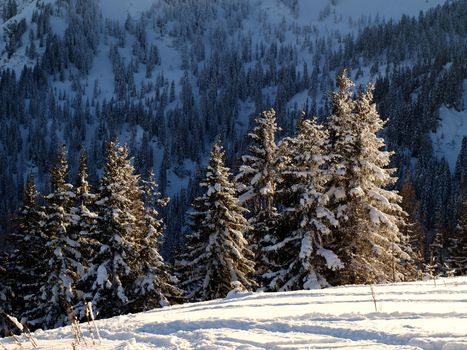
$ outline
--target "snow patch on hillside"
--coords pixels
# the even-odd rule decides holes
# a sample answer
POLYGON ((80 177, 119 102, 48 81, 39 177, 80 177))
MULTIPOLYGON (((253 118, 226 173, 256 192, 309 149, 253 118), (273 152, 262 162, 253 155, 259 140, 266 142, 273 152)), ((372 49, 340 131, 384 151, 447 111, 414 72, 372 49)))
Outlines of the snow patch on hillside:
POLYGON ((132 18, 137 18, 141 12, 148 10, 155 1, 151 0, 102 0, 100 1, 102 12, 104 17, 111 18, 115 20, 123 21, 127 18, 128 14, 132 16, 132 18))
POLYGON ((463 136, 467 136, 467 80, 465 80, 463 90, 463 111, 458 111, 452 107, 450 108, 444 105, 439 110, 439 115, 440 121, 436 133, 432 133, 431 136, 436 156, 440 159, 445 158, 452 173, 455 169, 456 162, 461 148, 463 136))
POLYGON ((315 20, 319 18, 316 9, 322 9, 330 4, 331 13, 335 12, 336 16, 342 16, 346 18, 350 17, 356 20, 361 16, 374 17, 378 15, 380 19, 392 19, 396 20, 402 17, 403 14, 410 16, 418 16, 420 11, 425 11, 447 1, 443 0, 394 0, 390 1, 382 0, 336 0, 332 1, 328 0, 316 0, 312 1, 306 0, 299 0, 299 19, 305 22, 311 18, 315 20))
MULTIPOLYGON (((376 306, 369 286, 349 286, 319 290, 278 293, 255 293, 237 294, 231 298, 162 308, 143 313, 120 316, 97 322, 102 338, 102 345, 80 347, 80 349, 124 349, 128 350, 167 349, 341 349, 467 349, 466 321, 467 317, 467 277, 437 279, 436 287, 432 281, 381 285, 374 286, 376 306)), ((56 350, 71 349, 72 336, 69 327, 44 332, 39 331, 34 334, 38 341, 40 349, 56 350)), ((12 339, 2 339, 8 350, 17 348, 12 339)), ((87 326, 83 325, 83 333, 91 345, 87 326)), ((30 345, 23 343, 23 349, 30 349, 30 345)))

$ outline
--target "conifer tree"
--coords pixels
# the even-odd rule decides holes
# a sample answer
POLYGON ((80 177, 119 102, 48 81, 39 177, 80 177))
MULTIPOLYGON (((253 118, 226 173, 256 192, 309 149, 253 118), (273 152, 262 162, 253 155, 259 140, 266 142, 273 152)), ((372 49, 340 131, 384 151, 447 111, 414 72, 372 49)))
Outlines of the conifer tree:
POLYGON ((387 190, 387 187, 395 183, 396 178, 392 176, 394 169, 388 169, 391 152, 379 150, 384 147, 384 140, 377 136, 384 124, 372 102, 373 96, 373 88, 370 84, 365 91, 360 91, 355 101, 351 99, 351 88, 353 84, 344 71, 336 77, 339 90, 332 95, 333 111, 328 124, 330 135, 330 145, 332 160, 330 167, 332 177, 331 188, 328 192, 334 204, 339 222, 339 227, 335 232, 333 249, 345 265, 336 278, 336 283, 370 283, 405 280, 414 272, 411 265, 405 238, 398 228, 403 225, 405 213, 397 203, 402 200, 396 191, 387 190))
POLYGON ((154 174, 151 170, 147 180, 142 181, 142 187, 144 196, 145 210, 142 225, 142 235, 139 243, 139 259, 141 275, 136 282, 135 297, 132 306, 138 310, 147 310, 153 308, 166 306, 181 298, 182 292, 175 286, 176 280, 169 272, 169 268, 159 253, 163 231, 165 226, 163 221, 159 216, 157 208, 161 208, 166 206, 169 200, 168 198, 161 198, 161 195, 157 188, 154 174))
POLYGON ((80 262, 81 256, 78 238, 72 228, 76 223, 78 219, 74 212, 73 204, 75 196, 73 185, 67 182, 68 172, 68 166, 66 149, 64 145, 59 148, 56 164, 51 171, 51 184, 52 192, 46 196, 46 211, 47 217, 44 229, 48 240, 46 257, 48 264, 47 277, 45 283, 40 289, 41 293, 43 320, 42 325, 46 328, 50 328, 62 326, 68 323, 68 308, 74 304, 76 299, 75 284, 83 273, 83 267, 80 262))
POLYGON ((446 263, 444 250, 444 239, 442 231, 436 231, 429 246, 429 258, 428 263, 426 267, 427 272, 434 277, 438 276, 445 275, 448 269, 446 263))
POLYGON ((78 173, 75 189, 76 196, 75 201, 74 214, 77 219, 73 228, 74 232, 80 243, 80 250, 82 257, 82 265, 86 268, 89 260, 92 258, 92 252, 97 249, 98 241, 94 240, 93 236, 97 229, 97 219, 98 217, 94 210, 96 198, 96 194, 92 193, 88 179, 87 152, 83 149, 80 155, 78 173))
POLYGON ((467 200, 464 200, 461 206, 459 215, 458 222, 454 236, 451 240, 449 251, 450 255, 448 262, 450 268, 454 269, 454 272, 458 275, 467 275, 467 200))
POLYGON ((403 235, 407 237, 412 251, 411 257, 415 264, 419 270, 422 268, 424 260, 426 256, 425 251, 426 234, 421 223, 421 207, 420 202, 417 198, 413 184, 407 175, 407 178, 402 187, 399 194, 402 198, 401 208, 408 214, 406 222, 400 229, 403 235))
POLYGON ((338 225, 334 215, 327 207, 328 197, 324 194, 328 178, 324 166, 326 159, 324 147, 327 136, 321 125, 316 124, 314 119, 307 120, 302 117, 295 137, 284 139, 281 145, 281 172, 280 201, 283 211, 281 219, 279 240, 264 248, 264 253, 270 262, 274 262, 275 269, 267 275, 270 280, 269 289, 282 291, 302 289, 309 289, 329 286, 325 276, 327 272, 340 269, 342 264, 335 254, 330 250, 325 248, 333 227, 338 225))
POLYGON ((448 263, 450 267, 454 269, 456 274, 461 275, 467 274, 467 137, 463 137, 461 148, 456 165, 455 174, 456 179, 460 187, 460 191, 458 195, 459 207, 457 217, 457 224, 454 233, 449 242, 449 254, 448 263))
POLYGON ((14 314, 13 309, 14 305, 13 301, 16 297, 14 290, 15 285, 17 277, 11 271, 16 269, 13 262, 13 264, 8 253, 4 252, 0 252, 0 338, 8 335, 9 326, 6 321, 1 315, 5 313, 10 314, 14 314))
POLYGON ((90 263, 96 251, 100 250, 100 242, 96 239, 98 214, 95 211, 96 194, 92 193, 88 178, 87 153, 82 148, 79 161, 79 165, 75 190, 76 197, 74 201, 73 213, 76 218, 71 228, 79 244, 80 262, 84 271, 80 277, 76 282, 77 295, 75 307, 76 307, 76 315, 83 317, 85 312, 83 295, 85 291, 82 290, 84 286, 82 280, 89 268, 90 263))
POLYGON ((38 305, 41 303, 39 290, 42 286, 45 280, 48 267, 46 256, 46 247, 48 240, 44 232, 44 228, 46 221, 46 215, 44 207, 38 203, 39 194, 35 185, 34 178, 31 173, 28 177, 23 193, 23 200, 22 205, 18 212, 17 221, 17 230, 9 238, 9 242, 15 248, 10 257, 13 262, 8 274, 14 276, 15 282, 14 291, 18 305, 15 305, 15 313, 29 321, 41 316, 36 313, 38 305))
POLYGON ((99 317, 107 317, 128 312, 135 281, 138 277, 137 265, 140 258, 137 245, 142 233, 141 221, 144 216, 144 205, 142 199, 142 190, 138 184, 139 176, 134 173, 134 168, 129 159, 127 146, 119 146, 116 142, 110 141, 106 147, 106 162, 99 189, 98 199, 96 203, 96 212, 98 216, 97 230, 91 235, 91 239, 99 242, 97 251, 93 252, 93 257, 90 263, 90 267, 83 277, 82 288, 85 292, 84 299, 93 303, 99 317))
POLYGON ((269 263, 264 259, 264 255, 261 250, 262 247, 275 241, 275 231, 279 215, 274 202, 275 195, 277 184, 277 173, 278 149, 275 139, 275 135, 278 129, 276 122, 275 110, 271 109, 263 112, 255 119, 255 126, 249 135, 251 139, 252 143, 249 149, 249 155, 242 155, 242 163, 239 170, 239 174, 235 178, 239 195, 239 203, 247 207, 250 213, 248 221, 250 228, 247 235, 250 244, 250 248, 255 254, 256 273, 261 281, 262 275, 268 271, 269 267, 269 263))
POLYGON ((329 133, 328 143, 329 141, 328 152, 330 152, 329 163, 329 170, 332 175, 328 195, 334 204, 337 219, 347 220, 348 199, 347 195, 350 185, 349 173, 352 165, 351 160, 355 152, 353 145, 356 134, 359 127, 356 119, 353 114, 354 102, 352 99, 352 88, 354 84, 347 76, 346 70, 344 70, 336 77, 336 82, 339 90, 331 94, 332 104, 332 113, 326 126, 329 133))
POLYGON ((256 286, 251 277, 254 270, 254 264, 251 258, 253 253, 247 248, 247 242, 243 235, 248 226, 246 219, 242 215, 246 210, 239 205, 234 186, 229 181, 229 170, 224 164, 224 151, 217 142, 211 151, 204 181, 199 185, 207 191, 201 196, 196 198, 193 205, 193 211, 189 214, 191 219, 190 227, 191 231, 187 238, 187 250, 178 263, 178 269, 183 272, 181 286, 187 290, 189 298, 193 300, 207 300, 225 297, 229 291, 237 288, 249 290, 256 286))

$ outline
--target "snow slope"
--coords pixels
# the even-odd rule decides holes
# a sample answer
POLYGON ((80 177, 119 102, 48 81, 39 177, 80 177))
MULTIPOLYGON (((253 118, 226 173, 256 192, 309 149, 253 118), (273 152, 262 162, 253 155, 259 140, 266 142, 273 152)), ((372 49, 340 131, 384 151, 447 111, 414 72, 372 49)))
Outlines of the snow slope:
POLYGON ((395 0, 391 1, 381 0, 355 0, 351 1, 345 0, 336 0, 332 1, 326 0, 311 1, 307 0, 299 0, 300 13, 297 15, 305 22, 317 15, 316 8, 323 9, 326 5, 331 4, 331 12, 335 12, 336 16, 350 17, 355 20, 362 16, 372 17, 379 16, 380 19, 398 19, 404 14, 408 16, 418 16, 420 11, 424 11, 445 2, 442 0, 395 0))
POLYGON ((464 109, 461 111, 457 111, 454 107, 449 108, 444 105, 439 109, 440 124, 436 132, 431 135, 435 153, 438 159, 445 158, 452 173, 455 169, 456 163, 462 144, 463 137, 467 136, 467 80, 464 80, 463 91, 463 105, 464 109))
POLYGON ((103 14, 104 17, 124 21, 129 14, 134 17, 135 17, 143 11, 148 10, 155 1, 149 0, 114 0, 110 1, 106 0, 101 0, 100 2, 103 14))
MULTIPOLYGON (((180 305, 133 315, 121 316, 97 322, 102 338, 102 345, 90 346, 81 345, 78 349, 111 349, 126 350, 171 349, 292 349, 300 348, 323 349, 467 349, 467 277, 438 279, 435 286, 433 281, 406 283, 374 286, 376 301, 376 312, 370 286, 352 286, 310 291, 302 291, 282 293, 260 293, 240 294, 224 299, 201 303, 180 305)), ((72 340, 69 327, 45 332, 39 331, 35 333, 40 349, 60 350, 71 349, 72 340)), ((16 349, 12 341, 3 339, 7 349, 16 349)), ((90 345, 91 341, 85 324, 82 330, 90 345)), ((31 348, 25 341, 23 349, 31 348)))

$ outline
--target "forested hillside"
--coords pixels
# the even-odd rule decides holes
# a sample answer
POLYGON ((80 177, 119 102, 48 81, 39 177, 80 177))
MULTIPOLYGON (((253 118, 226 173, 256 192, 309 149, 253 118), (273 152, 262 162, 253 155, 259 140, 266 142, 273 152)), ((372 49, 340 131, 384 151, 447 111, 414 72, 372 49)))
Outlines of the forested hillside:
POLYGON ((467 5, 465 1, 425 2, 418 8, 400 1, 399 7, 359 1, 359 10, 338 0, 316 2, 263 0, 155 1, 151 7, 145 1, 119 2, 88 0, 3 0, 1 4, 2 21, 0 89, 0 205, 1 227, 4 234, 12 231, 11 219, 20 205, 27 176, 33 174, 41 193, 50 193, 49 175, 62 143, 67 145, 71 179, 77 176, 81 148, 88 149, 89 181, 95 187, 104 170, 105 142, 117 138, 127 145, 138 173, 145 175, 153 169, 162 195, 172 197, 169 205, 160 211, 166 219, 165 255, 170 256, 186 232, 185 213, 194 196, 198 194, 198 183, 214 140, 218 138, 225 146, 228 165, 237 172, 248 145, 247 132, 254 126, 254 118, 264 110, 275 108, 281 139, 293 135, 302 111, 323 121, 331 112, 330 91, 335 90, 335 76, 345 66, 357 85, 371 81, 375 82, 374 96, 380 113, 387 122, 382 132, 389 150, 396 151, 392 161, 399 179, 395 187, 408 191, 405 206, 420 232, 427 257, 429 245, 438 234, 439 256, 444 256, 455 231, 466 190, 465 182, 467 142, 466 102, 467 5))

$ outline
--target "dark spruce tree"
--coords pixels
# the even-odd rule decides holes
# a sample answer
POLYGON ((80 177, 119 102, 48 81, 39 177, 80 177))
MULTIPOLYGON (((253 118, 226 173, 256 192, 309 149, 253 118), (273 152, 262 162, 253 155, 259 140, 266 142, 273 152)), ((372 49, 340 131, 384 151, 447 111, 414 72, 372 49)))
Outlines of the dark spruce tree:
POLYGON ((17 276, 12 272, 17 270, 14 263, 10 258, 9 254, 5 252, 0 252, 0 337, 4 337, 10 335, 11 327, 7 320, 4 316, 6 314, 14 315, 16 310, 15 310, 13 301, 17 299, 16 295, 14 291, 17 282, 16 280, 17 276))
POLYGON ((275 139, 278 128, 276 123, 275 110, 263 111, 255 120, 255 126, 249 135, 251 142, 249 154, 241 156, 241 163, 238 174, 235 178, 237 190, 239 194, 239 203, 249 209, 249 217, 248 221, 250 228, 247 234, 250 248, 255 254, 256 275, 259 283, 262 284, 263 275, 270 270, 270 265, 261 248, 276 241, 275 230, 279 216, 275 203, 276 190, 278 178, 277 170, 278 154, 278 148, 275 139))
POLYGON ((16 303, 13 308, 15 315, 22 318, 34 327, 36 324, 35 320, 42 317, 41 312, 38 308, 41 303, 39 290, 43 285, 48 269, 46 249, 48 239, 45 233, 44 228, 47 216, 46 217, 45 208, 38 203, 39 194, 36 188, 33 176, 29 174, 23 193, 23 202, 21 207, 18 212, 16 229, 14 234, 9 237, 9 242, 14 249, 11 255, 11 260, 12 264, 8 272, 14 279, 14 291, 16 303))
POLYGON ((455 178, 460 187, 457 200, 459 208, 457 215, 457 220, 453 235, 450 239, 448 265, 453 269, 456 274, 461 275, 467 274, 467 137, 464 137, 456 165, 455 174, 455 178))
POLYGON ((455 233, 451 240, 449 251, 450 257, 449 255, 448 264, 450 268, 454 269, 454 273, 458 275, 467 275, 467 199, 465 199, 462 204, 461 207, 455 233))
POLYGON ((186 251, 177 263, 178 270, 182 272, 180 286, 186 290, 188 298, 192 300, 207 300, 225 297, 233 289, 252 290, 256 285, 252 277, 255 268, 252 259, 253 253, 248 249, 244 234, 248 227, 247 221, 243 216, 245 210, 238 202, 235 189, 230 180, 229 170, 224 164, 224 151, 217 142, 212 149, 204 180, 199 184, 206 192, 201 196, 196 198, 193 204, 193 209, 189 214, 191 221, 190 226, 191 232, 187 237, 186 251))
POLYGON ((168 198, 161 198, 161 194, 158 190, 154 174, 150 171, 146 180, 142 181, 143 198, 145 203, 145 209, 142 224, 142 233, 138 242, 140 275, 138 279, 135 283, 135 297, 132 303, 132 308, 139 310, 146 310, 169 305, 180 300, 182 296, 182 291, 174 285, 178 282, 175 277, 170 274, 168 265, 164 261, 162 257, 159 253, 165 226, 164 222, 160 217, 158 209, 166 206, 168 202, 168 198))
POLYGON ((97 231, 98 215, 95 211, 95 203, 97 195, 93 193, 90 185, 88 179, 87 152, 82 148, 79 161, 79 165, 75 189, 76 196, 74 201, 73 214, 75 218, 71 229, 79 244, 79 248, 80 260, 84 271, 77 283, 76 290, 77 288, 76 313, 82 319, 85 315, 85 311, 83 302, 84 298, 83 283, 83 279, 90 267, 90 263, 93 259, 94 253, 100 249, 100 243, 96 238, 97 231))
POLYGON ((415 266, 417 267, 417 270, 422 271, 425 260, 428 256, 426 244, 426 234, 422 225, 421 208, 420 200, 417 199, 415 189, 408 175, 404 182, 399 193, 402 198, 401 207, 408 215, 406 219, 406 223, 400 229, 404 236, 408 237, 412 252, 411 256, 415 266))

